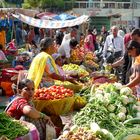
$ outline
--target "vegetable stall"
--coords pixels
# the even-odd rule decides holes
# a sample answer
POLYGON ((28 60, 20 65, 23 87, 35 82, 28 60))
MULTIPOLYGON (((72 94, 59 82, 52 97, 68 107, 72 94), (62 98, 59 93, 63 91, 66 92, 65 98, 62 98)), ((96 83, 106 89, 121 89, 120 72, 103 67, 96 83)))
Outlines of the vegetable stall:
MULTIPOLYGON (((62 140, 68 139, 79 140, 83 139, 86 140, 131 140, 135 138, 139 140, 140 136, 140 130, 139 132, 140 124, 140 103, 135 96, 130 88, 126 87, 119 83, 115 82, 117 80, 108 81, 104 81, 100 82, 95 80, 104 77, 110 79, 116 79, 115 75, 109 74, 107 70, 97 71, 89 74, 86 70, 79 66, 75 64, 68 64, 63 66, 63 68, 67 74, 72 74, 70 75, 77 78, 77 84, 73 84, 66 82, 55 81, 55 85, 48 88, 44 87, 35 91, 34 98, 35 107, 40 111, 48 115, 53 116, 57 116, 66 115, 70 113, 73 115, 68 131, 64 129, 62 135, 57 139, 62 140)), ((17 137, 24 137, 24 135, 28 135, 30 132, 29 128, 25 129, 24 125, 21 129, 23 129, 23 132, 17 130, 13 131, 14 127, 13 123, 17 122, 12 120, 12 121, 8 118, 3 116, 5 114, 0 114, 1 123, 0 128, 3 130, 0 130, 0 137, 7 137, 7 138, 11 137, 12 133, 8 134, 7 130, 17 134, 13 134, 13 140, 17 137)))
POLYGON ((123 140, 127 139, 140 138, 139 126, 140 120, 139 121, 140 114, 140 104, 134 94, 133 96, 133 91, 129 88, 121 84, 116 82, 117 81, 115 75, 108 73, 108 68, 105 69, 107 70, 97 71, 89 74, 88 72, 81 67, 75 64, 70 64, 62 66, 65 72, 74 76, 74 77, 78 77, 78 81, 77 85, 71 85, 70 83, 66 82, 55 81, 55 85, 51 87, 47 88, 37 89, 34 96, 34 100, 36 107, 39 111, 43 111, 52 115, 57 115, 57 116, 66 114, 70 113, 73 114, 73 118, 69 127, 69 130, 64 130, 62 134, 58 139, 62 140, 67 139, 72 139, 76 140, 81 139, 90 140, 123 140), (104 77, 111 80, 99 82, 99 81, 95 82, 97 78, 102 78, 104 77), (85 79, 88 81, 82 83, 79 79, 85 79))
POLYGON ((119 83, 106 83, 98 86, 94 84, 91 88, 90 92, 86 93, 86 89, 84 94, 79 93, 79 95, 87 97, 87 103, 84 108, 83 108, 73 116, 73 124, 72 128, 68 131, 64 131, 63 135, 59 138, 62 139, 69 139, 70 136, 74 139, 82 139, 85 135, 84 133, 88 134, 89 130, 93 136, 91 137, 90 133, 86 138, 86 140, 95 139, 97 138, 103 140, 132 140, 134 139, 139 140, 140 138, 140 133, 139 129, 140 127, 139 122, 140 124, 139 113, 140 112, 139 107, 140 103, 139 102, 133 94, 132 90, 130 88, 123 86, 119 83), (77 138, 79 137, 79 129, 80 131, 81 138, 77 138), (91 138, 94 136, 95 136, 95 138, 91 138))

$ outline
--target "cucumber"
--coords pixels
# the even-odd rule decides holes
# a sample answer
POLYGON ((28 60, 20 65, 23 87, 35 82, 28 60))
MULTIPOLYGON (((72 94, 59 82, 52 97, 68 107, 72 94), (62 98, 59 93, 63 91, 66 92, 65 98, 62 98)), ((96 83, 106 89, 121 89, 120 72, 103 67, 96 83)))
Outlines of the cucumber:
POLYGON ((140 124, 140 118, 131 118, 133 119, 126 120, 124 123, 124 125, 135 124, 140 124))
POLYGON ((140 140, 140 135, 139 135, 134 134, 130 135, 124 138, 123 140, 140 140))
POLYGON ((117 140, 140 140, 140 128, 128 128, 124 130, 118 133, 119 134, 115 137, 116 139, 117 140))

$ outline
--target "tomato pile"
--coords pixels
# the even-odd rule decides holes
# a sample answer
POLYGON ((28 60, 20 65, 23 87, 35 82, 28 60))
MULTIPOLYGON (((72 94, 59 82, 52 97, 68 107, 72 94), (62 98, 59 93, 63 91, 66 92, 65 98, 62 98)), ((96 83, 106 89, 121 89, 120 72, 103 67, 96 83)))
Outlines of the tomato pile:
POLYGON ((44 88, 38 89, 36 90, 34 95, 34 99, 43 100, 49 100, 62 99, 66 97, 70 97, 74 95, 74 94, 73 90, 65 88, 62 86, 54 86, 56 85, 52 86, 48 88, 42 87, 44 88))

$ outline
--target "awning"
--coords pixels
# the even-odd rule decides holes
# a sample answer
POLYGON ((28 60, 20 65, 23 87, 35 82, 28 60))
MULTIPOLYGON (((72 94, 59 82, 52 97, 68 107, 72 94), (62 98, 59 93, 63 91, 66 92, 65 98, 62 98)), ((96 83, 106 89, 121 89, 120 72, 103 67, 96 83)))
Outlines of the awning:
POLYGON ((71 14, 62 13, 62 14, 54 16, 53 19, 58 20, 67 20, 76 19, 76 16, 70 15, 71 14))
POLYGON ((58 15, 50 12, 43 12, 36 15, 36 16, 41 19, 54 19, 52 18, 58 15))
POLYGON ((50 28, 55 29, 67 27, 70 27, 82 24, 82 23, 87 22, 88 18, 90 17, 86 15, 83 15, 79 17, 78 17, 75 19, 62 21, 56 20, 47 20, 37 19, 27 16, 26 16, 22 14, 17 15, 13 14, 14 17, 20 20, 25 23, 30 25, 33 26, 41 28, 50 28))

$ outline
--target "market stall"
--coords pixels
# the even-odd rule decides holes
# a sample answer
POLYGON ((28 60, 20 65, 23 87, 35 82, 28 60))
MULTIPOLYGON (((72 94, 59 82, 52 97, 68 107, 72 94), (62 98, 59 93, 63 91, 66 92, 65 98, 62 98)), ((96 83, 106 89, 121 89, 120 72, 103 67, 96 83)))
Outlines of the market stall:
POLYGON ((110 84, 108 83, 104 83, 106 84, 94 85, 88 89, 88 88, 80 92, 79 91, 79 95, 85 97, 87 101, 87 103, 84 108, 83 108, 73 116, 73 119, 71 127, 67 130, 64 133, 60 138, 61 140, 66 139, 72 138, 75 139, 80 139, 83 137, 87 137, 84 139, 91 140, 89 139, 106 140, 126 140, 130 139, 131 140, 136 139, 138 140, 140 138, 140 134, 139 129, 140 128, 139 121, 139 104, 140 104, 136 97, 133 95, 133 91, 129 88, 124 86, 119 83, 110 84))

